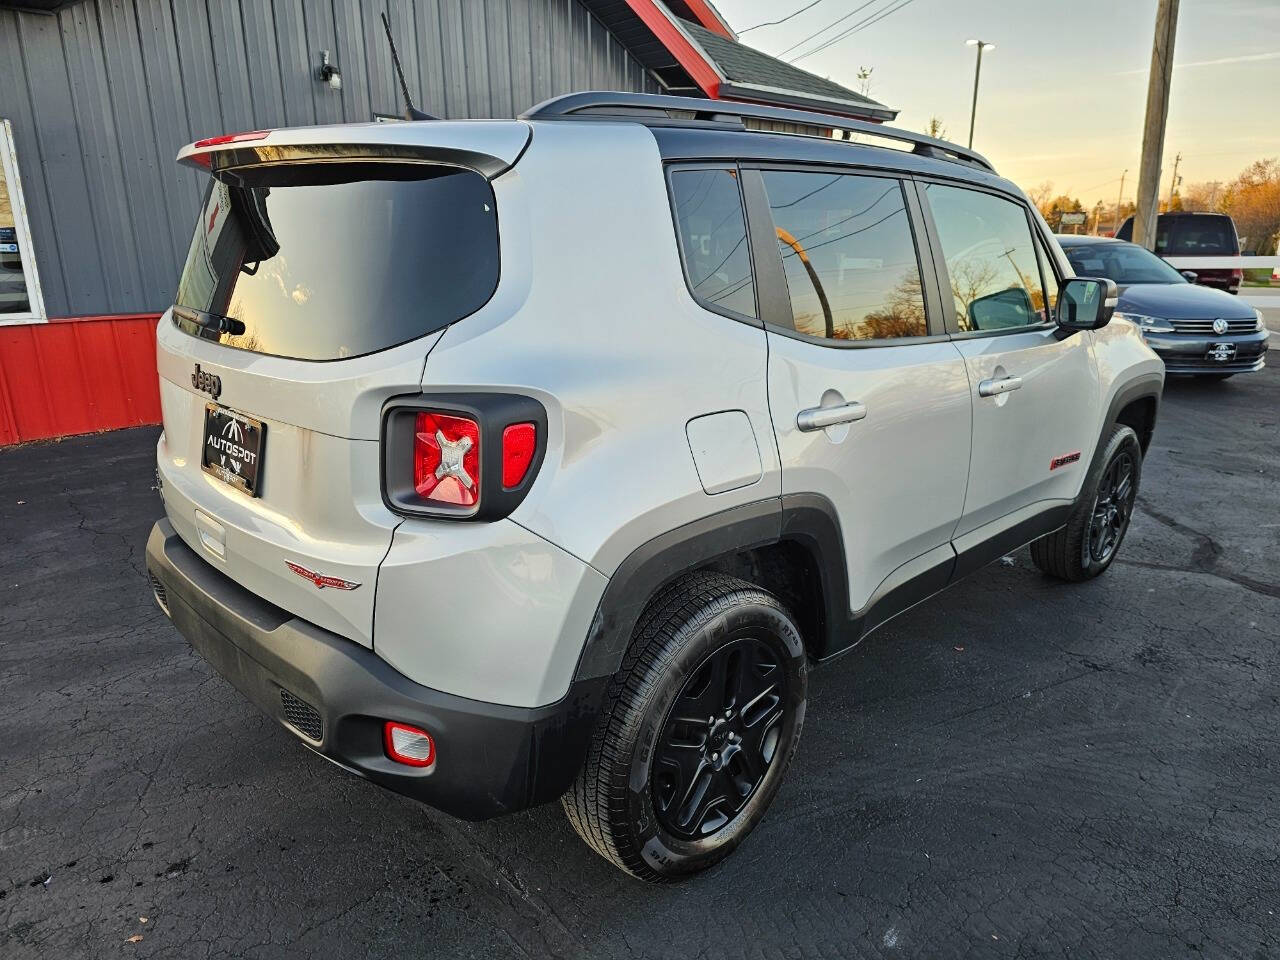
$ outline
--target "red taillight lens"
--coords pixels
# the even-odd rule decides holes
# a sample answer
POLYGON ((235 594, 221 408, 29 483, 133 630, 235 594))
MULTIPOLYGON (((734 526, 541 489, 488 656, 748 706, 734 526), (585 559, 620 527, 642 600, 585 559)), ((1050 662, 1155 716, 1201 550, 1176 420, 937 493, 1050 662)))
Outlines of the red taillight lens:
POLYGON ((470 418, 440 413, 418 412, 416 416, 413 449, 414 486, 416 493, 426 501, 472 507, 478 502, 480 486, 480 443, 478 422, 470 418))
POLYGON ((505 489, 515 488, 524 480, 534 457, 537 447, 536 425, 530 421, 508 425, 504 430, 502 438, 502 482, 505 489))
POLYGON ((384 724, 384 743, 386 752, 389 758, 396 762, 416 767, 428 767, 435 763, 436 755, 434 740, 427 731, 407 724, 389 721, 384 724))
POLYGON ((240 142, 254 141, 263 139, 272 131, 268 130, 257 130, 218 136, 199 140, 194 143, 194 148, 204 148, 240 142))

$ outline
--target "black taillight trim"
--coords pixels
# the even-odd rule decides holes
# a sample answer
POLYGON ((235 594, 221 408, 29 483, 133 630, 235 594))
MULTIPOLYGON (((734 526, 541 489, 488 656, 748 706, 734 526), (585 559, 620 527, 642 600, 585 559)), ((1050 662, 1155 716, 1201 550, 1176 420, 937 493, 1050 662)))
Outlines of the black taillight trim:
POLYGON ((383 407, 381 434, 380 483, 384 504, 396 514, 449 520, 492 521, 506 517, 521 503, 536 479, 546 452, 547 440, 547 417, 545 408, 539 401, 526 395, 498 393, 443 393, 391 398, 383 407), (436 412, 471 418, 478 424, 480 440, 479 460, 480 486, 478 503, 468 508, 425 502, 414 490, 412 461, 415 419, 419 412, 436 412), (536 431, 536 446, 533 459, 521 483, 513 488, 502 487, 502 435, 507 426, 523 422, 534 422, 536 431))

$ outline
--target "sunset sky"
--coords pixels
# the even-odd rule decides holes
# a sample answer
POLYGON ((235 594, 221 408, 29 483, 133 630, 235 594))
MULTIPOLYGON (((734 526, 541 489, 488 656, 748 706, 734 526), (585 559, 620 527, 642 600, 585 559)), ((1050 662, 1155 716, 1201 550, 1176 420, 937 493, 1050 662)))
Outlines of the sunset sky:
MULTIPOLYGON (((856 89, 859 66, 874 67, 869 96, 901 111, 896 125, 919 130, 936 114, 944 121, 947 138, 964 144, 968 136, 975 53, 964 41, 973 36, 998 44, 984 55, 974 147, 991 158, 1000 173, 1029 189, 1045 181, 1090 206, 1098 200, 1114 205, 1125 167, 1125 199, 1134 199, 1157 0, 908 0, 904 6, 795 65, 856 89)), ((1280 156, 1280 0, 1181 0, 1161 194, 1167 194, 1174 154, 1182 152, 1182 183, 1230 179, 1255 158, 1280 156)), ((741 41, 789 60, 867 18, 904 1, 875 0, 849 19, 785 54, 781 51, 863 4, 863 0, 820 0, 812 8, 781 25, 748 31, 741 41)), ((716 0, 717 8, 736 31, 792 13, 811 0, 716 0)))

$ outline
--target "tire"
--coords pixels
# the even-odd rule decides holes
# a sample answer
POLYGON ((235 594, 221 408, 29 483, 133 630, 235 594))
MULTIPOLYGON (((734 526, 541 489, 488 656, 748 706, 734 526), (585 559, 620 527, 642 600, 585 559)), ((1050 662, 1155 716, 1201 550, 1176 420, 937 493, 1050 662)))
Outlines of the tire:
POLYGON ((1135 432, 1128 426, 1118 424, 1113 426, 1101 454, 1092 465, 1070 518, 1064 527, 1033 542, 1030 549, 1033 561, 1042 572, 1059 579, 1078 583, 1098 576, 1110 566, 1119 550, 1130 523, 1141 477, 1142 451, 1135 432), (1123 474, 1127 462, 1129 484, 1123 491, 1118 490, 1119 476, 1111 471, 1114 467, 1123 474), (1101 507, 1109 518, 1105 523, 1096 514, 1101 507), (1108 512, 1108 503, 1114 508, 1108 512))
POLYGON ((668 882, 707 869, 729 855, 758 824, 776 794, 799 741, 806 704, 807 668, 802 638, 790 614, 774 596, 748 583, 719 573, 699 572, 661 589, 642 614, 619 672, 611 679, 583 769, 561 801, 572 826, 597 853, 631 875, 650 882, 668 882), (716 685, 721 675, 737 682, 716 685), (689 787, 704 783, 701 793, 689 787))

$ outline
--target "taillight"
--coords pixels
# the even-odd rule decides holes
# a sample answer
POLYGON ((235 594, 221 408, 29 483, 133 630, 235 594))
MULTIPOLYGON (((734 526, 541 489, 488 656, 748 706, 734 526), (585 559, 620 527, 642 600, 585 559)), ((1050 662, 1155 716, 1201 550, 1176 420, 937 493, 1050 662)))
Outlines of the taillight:
POLYGON ((502 480, 503 488, 509 490, 518 486, 524 479, 533 460, 537 447, 536 425, 530 421, 506 426, 502 436, 502 480))
POLYGON ((254 141, 266 138, 271 130, 256 130, 218 136, 198 140, 192 145, 196 148, 205 148, 233 143, 254 141))
POLYGON ((407 724, 389 721, 384 723, 384 745, 388 757, 396 762, 416 767, 428 767, 434 764, 436 757, 436 751, 433 737, 426 731, 407 724))
POLYGON ((425 501, 469 507, 478 503, 481 486, 480 465, 480 433, 478 421, 470 418, 436 412, 420 412, 416 415, 412 456, 415 492, 425 501))
POLYGON ((384 503, 396 513, 454 520, 495 520, 509 515, 529 491, 540 468, 547 442, 547 417, 543 404, 529 396, 492 393, 430 394, 391 400, 384 410, 382 441, 382 482, 384 503))

